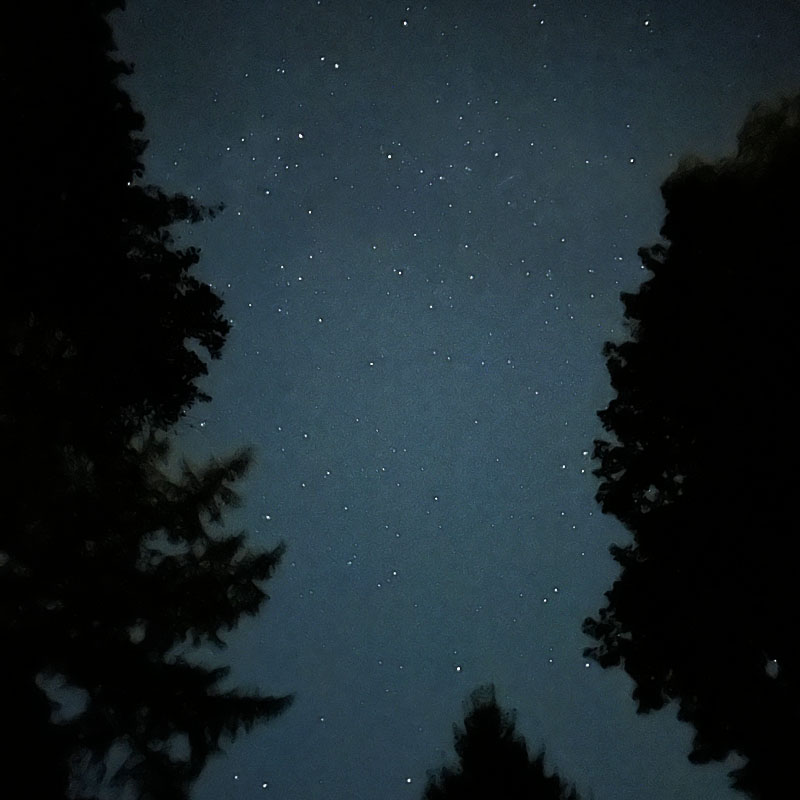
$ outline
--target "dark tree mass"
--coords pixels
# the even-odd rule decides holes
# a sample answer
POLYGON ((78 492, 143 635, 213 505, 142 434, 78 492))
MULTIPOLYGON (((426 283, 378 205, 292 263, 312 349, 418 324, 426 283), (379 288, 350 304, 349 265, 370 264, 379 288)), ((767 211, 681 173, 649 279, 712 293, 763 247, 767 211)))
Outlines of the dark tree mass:
POLYGON ((557 774, 546 775, 543 751, 531 759, 525 739, 516 733, 514 714, 503 710, 497 702, 494 685, 480 686, 471 694, 462 729, 454 725, 454 746, 459 759, 458 768, 443 767, 438 774, 430 774, 423 800, 573 800, 578 800, 577 792, 562 781, 557 774))
POLYGON ((0 796, 49 798, 115 796, 182 798, 222 739, 280 712, 290 701, 220 687, 228 668, 203 666, 190 657, 195 645, 223 645, 220 633, 234 627, 243 614, 256 614, 266 596, 261 586, 280 561, 282 546, 261 553, 247 548, 244 535, 222 531, 224 510, 238 501, 233 486, 251 462, 247 451, 198 467, 169 467, 169 429, 195 401, 207 399, 195 382, 208 371, 204 357, 218 358, 228 330, 218 295, 190 274, 199 252, 176 249, 169 228, 214 214, 185 198, 142 185, 143 121, 115 80, 131 69, 110 56, 114 46, 104 14, 120 4, 113 2, 18 4, 5 16, 0 51, 0 87, 6 119, 2 135, 7 196, 12 199, 4 218, 2 311, 0 321, 0 442, 5 466, 1 497, 5 513, 0 539, 0 631, 3 637, 0 796))
POLYGON ((162 428, 176 421, 182 411, 203 397, 195 382, 208 369, 191 342, 217 359, 229 327, 220 312, 221 299, 188 272, 199 258, 196 249, 174 250, 169 227, 180 221, 194 222, 215 211, 199 207, 184 195, 167 196, 156 187, 138 185, 144 171, 140 159, 147 143, 138 136, 145 122, 115 80, 132 69, 108 55, 113 48, 110 29, 102 14, 118 3, 82 3, 80 11, 53 3, 46 14, 16 9, 4 29, 2 64, 4 107, 11 123, 2 129, 4 152, 11 154, 3 170, 13 198, 6 215, 5 260, 2 320, 4 337, 15 346, 4 362, 8 377, 3 386, 5 413, 53 420, 52 408, 64 409, 57 417, 74 431, 46 431, 59 436, 124 437, 144 422, 162 428))
POLYGON ((597 618, 586 620, 584 628, 598 643, 587 651, 603 666, 622 665, 635 682, 634 696, 642 713, 659 708, 671 700, 679 701, 681 717, 696 728, 691 760, 702 763, 737 753, 745 762, 733 774, 735 786, 757 798, 778 798, 792 782, 797 738, 786 734, 800 724, 798 669, 800 609, 796 588, 798 556, 795 492, 798 483, 795 369, 798 356, 797 302, 798 288, 797 230, 800 213, 800 97, 754 108, 739 132, 737 155, 714 163, 686 159, 662 187, 667 213, 661 233, 666 242, 639 251, 644 264, 654 274, 636 293, 622 295, 631 337, 605 347, 611 381, 618 395, 599 415, 611 438, 594 443, 601 481, 598 497, 604 511, 618 517, 633 535, 633 543, 611 549, 622 570, 597 618))

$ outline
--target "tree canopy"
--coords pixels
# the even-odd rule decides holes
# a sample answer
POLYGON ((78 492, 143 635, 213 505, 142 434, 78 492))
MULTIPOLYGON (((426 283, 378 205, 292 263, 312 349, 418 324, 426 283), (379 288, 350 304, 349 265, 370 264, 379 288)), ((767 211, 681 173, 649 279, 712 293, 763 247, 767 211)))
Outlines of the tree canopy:
POLYGON ((226 532, 224 514, 238 500, 234 486, 252 461, 247 449, 200 466, 169 466, 170 429, 194 402, 207 399, 196 383, 220 353, 229 329, 218 294, 191 273, 200 252, 176 248, 170 228, 212 216, 216 211, 142 183, 143 119, 116 80, 132 68, 113 59, 113 39, 105 14, 122 3, 91 1, 78 3, 14 4, 4 19, 0 52, 0 90, 8 122, 2 129, 8 209, 4 218, 3 289, 0 310, 0 445, 6 467, 0 484, 5 515, 0 533, 0 631, 3 641, 0 689, 3 711, 0 792, 3 796, 94 798, 125 795, 181 800, 221 740, 281 712, 292 700, 231 689, 227 667, 200 663, 197 645, 224 646, 224 633, 261 608, 266 597, 263 586, 280 562, 283 544, 262 551, 249 547, 244 534, 226 532))
POLYGON ((695 726, 692 761, 722 760, 733 751, 746 760, 733 774, 735 787, 759 798, 782 797, 792 772, 793 744, 784 731, 795 730, 800 719, 798 672, 800 603, 794 590, 799 553, 793 496, 798 479, 794 367, 799 353, 795 303, 798 294, 797 221, 800 217, 800 96, 753 108, 739 133, 737 154, 713 163, 686 158, 661 187, 667 211, 661 233, 664 241, 638 251, 651 276, 635 293, 622 295, 630 337, 624 341, 606 343, 604 353, 616 397, 599 415, 610 438, 594 442, 601 507, 624 523, 634 540, 611 549, 622 570, 597 617, 585 620, 584 629, 597 643, 585 651, 604 666, 622 666, 635 682, 634 696, 642 713, 676 699, 680 717, 695 726))
POLYGON ((494 685, 485 685, 474 690, 465 709, 466 714, 462 728, 454 724, 455 749, 459 759, 458 768, 443 767, 438 773, 430 773, 423 800, 579 800, 576 791, 564 783, 557 774, 547 775, 544 766, 544 750, 531 759, 525 739, 516 733, 514 714, 503 710, 497 702, 494 685))
MULTIPOLYGON (((14 4, 4 29, 0 68, 5 112, 13 124, 2 126, 2 144, 9 157, 4 171, 7 193, 13 201, 6 210, 3 266, 4 288, 0 318, 4 342, 3 418, 54 419, 53 408, 60 408, 59 421, 85 437, 126 437, 143 422, 163 429, 176 422, 182 411, 204 398, 195 381, 208 371, 202 353, 217 359, 230 326, 221 313, 222 299, 189 272, 200 256, 196 248, 175 249, 170 228, 178 222, 195 222, 216 212, 182 195, 168 195, 156 187, 143 184, 144 120, 116 80, 133 68, 113 58, 114 41, 103 13, 122 4, 108 1, 71 5, 52 2, 44 13, 38 5, 14 4)), ((47 429, 46 436, 68 434, 47 429)))

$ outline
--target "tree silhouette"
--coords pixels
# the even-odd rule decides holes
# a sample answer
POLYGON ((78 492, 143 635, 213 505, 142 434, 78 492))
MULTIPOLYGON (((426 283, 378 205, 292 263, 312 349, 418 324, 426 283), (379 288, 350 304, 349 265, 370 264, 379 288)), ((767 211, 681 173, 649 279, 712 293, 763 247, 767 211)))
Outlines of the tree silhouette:
POLYGON ((739 133, 737 155, 712 164, 685 159, 661 187, 668 214, 660 234, 668 241, 638 251, 653 276, 634 294, 622 294, 630 338, 604 347, 615 398, 599 415, 612 439, 594 442, 600 482, 597 498, 605 512, 617 516, 633 535, 633 543, 611 548, 622 570, 597 618, 586 619, 583 630, 598 642, 585 652, 605 667, 621 665, 634 680, 639 712, 647 712, 677 699, 680 718, 691 723, 696 731, 690 759, 701 764, 737 752, 746 762, 732 773, 734 787, 760 798, 782 797, 793 776, 793 757, 800 714, 798 674, 800 603, 794 590, 799 552, 793 498, 798 479, 793 369, 798 353, 795 300, 798 288, 796 229, 800 213, 800 97, 754 107, 739 133))
POLYGON ((564 784, 557 774, 545 775, 543 750, 531 761, 525 740, 515 732, 514 714, 502 710, 496 701, 494 685, 486 685, 474 690, 465 709, 466 713, 463 729, 454 724, 455 749, 459 759, 458 769, 442 768, 438 774, 430 774, 424 794, 424 800, 579 800, 576 791, 564 784))
POLYGON ((217 359, 230 326, 221 313, 222 300, 189 272, 200 256, 196 248, 175 249, 171 230, 177 223, 194 222, 216 213, 181 195, 167 195, 156 187, 139 184, 144 174, 141 158, 147 144, 138 134, 145 122, 116 80, 133 68, 110 57, 114 42, 104 13, 122 5, 112 0, 89 0, 78 7, 50 2, 46 10, 15 3, 4 26, 0 63, 4 108, 12 123, 1 130, 3 152, 12 153, 3 172, 12 203, 7 211, 0 321, 5 342, 3 397, 4 414, 15 418, 52 419, 54 407, 61 410, 56 419, 70 428, 46 433, 123 441, 144 422, 165 429, 196 401, 206 399, 195 380, 208 372, 201 353, 217 359))
MULTIPOLYGON (((26 705, 38 688, 53 709, 58 699, 46 690, 55 678, 86 698, 71 718, 55 723, 55 743, 63 761, 74 766, 72 785, 98 786, 105 777, 108 757, 115 746, 125 755, 112 777, 115 785, 133 784, 155 797, 188 798, 188 788, 212 754, 220 749, 219 738, 275 715, 287 706, 291 698, 262 697, 219 688, 229 670, 201 665, 187 658, 193 647, 205 643, 223 647, 220 631, 232 629, 243 614, 256 614, 266 596, 259 584, 271 576, 284 548, 254 554, 244 547, 244 536, 216 533, 225 509, 238 501, 231 485, 246 469, 250 459, 246 452, 196 471, 184 464, 179 477, 170 477, 158 466, 166 455, 166 439, 151 439, 122 459, 107 460, 82 481, 72 480, 61 506, 50 505, 37 521, 38 533, 13 550, 4 570, 2 608, 17 612, 2 621, 13 651, 25 654, 16 666, 14 689, 24 688, 26 705), (62 524, 71 515, 81 523, 79 533, 62 524)), ((19 726, 27 721, 26 708, 11 700, 19 715, 15 740, 27 749, 28 737, 19 737, 19 726)), ((43 719, 35 719, 33 735, 39 735, 43 719)))
POLYGON ((196 383, 220 352, 229 328, 221 313, 222 299, 189 272, 200 256, 196 249, 176 249, 171 229, 215 214, 186 197, 139 185, 145 142, 136 136, 144 121, 115 80, 132 69, 110 57, 114 42, 104 14, 122 5, 112 0, 88 0, 80 3, 18 4, 9 9, 0 33, 0 91, 9 121, 0 134, 7 155, 6 190, 13 202, 4 221, 3 291, 0 295, 0 447, 5 467, 0 493, 4 516, 0 534, 0 703, 0 796, 85 798, 134 796, 180 800, 224 738, 283 711, 292 699, 243 692, 226 685, 227 668, 200 662, 198 646, 223 647, 223 633, 260 609, 267 597, 262 587, 280 561, 284 545, 260 552, 247 547, 244 534, 224 531, 224 512, 238 501, 234 486, 252 460, 246 450, 198 467, 169 465, 169 430, 196 401, 207 399, 196 383))

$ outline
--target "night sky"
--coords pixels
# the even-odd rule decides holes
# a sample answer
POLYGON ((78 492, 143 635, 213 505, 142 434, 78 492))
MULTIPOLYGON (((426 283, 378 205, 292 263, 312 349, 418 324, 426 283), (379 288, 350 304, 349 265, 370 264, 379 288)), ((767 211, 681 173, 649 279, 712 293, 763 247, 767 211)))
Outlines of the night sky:
POLYGON ((216 220, 180 229, 179 243, 203 248, 197 274, 223 295, 233 327, 222 359, 201 386, 215 399, 191 409, 180 429, 178 448, 196 461, 253 444, 257 463, 240 486, 244 504, 228 520, 266 548, 285 538, 289 551, 267 590, 272 597, 260 616, 240 624, 221 657, 234 667, 231 685, 297 697, 286 714, 237 739, 205 772, 194 790, 197 800, 275 797, 281 800, 407 800, 420 797, 428 771, 452 761, 452 724, 463 719, 463 702, 476 685, 494 681, 501 706, 517 709, 517 727, 533 749, 546 745, 548 765, 595 800, 700 800, 733 798, 725 774, 736 762, 699 768, 686 760, 693 729, 676 721, 674 709, 637 718, 628 677, 583 659, 582 619, 597 612, 618 571, 607 547, 630 538, 619 523, 598 511, 590 451, 601 429, 595 413, 613 397, 601 351, 604 340, 624 336, 620 291, 633 291, 645 277, 636 248, 656 242, 664 211, 658 187, 685 154, 714 158, 733 152, 738 128, 753 103, 800 89, 800 4, 789 0, 681 2, 469 2, 133 0, 112 18, 121 57, 135 63, 135 76, 123 82, 147 120, 146 181, 227 208, 216 220))

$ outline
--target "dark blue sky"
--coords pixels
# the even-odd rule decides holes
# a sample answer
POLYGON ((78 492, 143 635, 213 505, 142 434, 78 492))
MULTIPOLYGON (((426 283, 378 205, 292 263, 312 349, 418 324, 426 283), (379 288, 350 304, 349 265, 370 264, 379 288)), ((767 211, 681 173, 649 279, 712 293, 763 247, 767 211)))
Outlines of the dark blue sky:
POLYGON ((194 459, 253 443, 258 463, 242 486, 244 504, 231 519, 265 547, 285 538, 289 553, 268 589, 272 598, 262 615, 228 637, 235 682, 273 693, 297 693, 288 713, 236 741, 201 777, 196 799, 393 800, 420 798, 427 771, 451 760, 452 724, 463 718, 462 702, 477 684, 492 681, 532 747, 547 745, 548 763, 595 800, 731 799, 724 766, 694 767, 686 759, 692 732, 671 711, 637 718, 626 677, 585 661, 581 621, 598 610, 617 572, 607 546, 628 540, 620 524, 598 512, 590 453, 600 427, 594 413, 612 398, 601 350, 604 340, 623 335, 620 290, 634 290, 644 277, 636 248, 656 241, 664 212, 658 187, 686 153, 715 159, 734 150, 736 131, 753 102, 800 89, 800 4, 788 0, 684 2, 402 2, 133 0, 113 20, 121 55, 137 66, 126 87, 147 119, 147 181, 228 207, 218 219, 184 231, 180 242, 203 248, 199 274, 223 295, 233 327, 226 350, 204 385, 215 401, 191 410, 180 445, 194 459))

